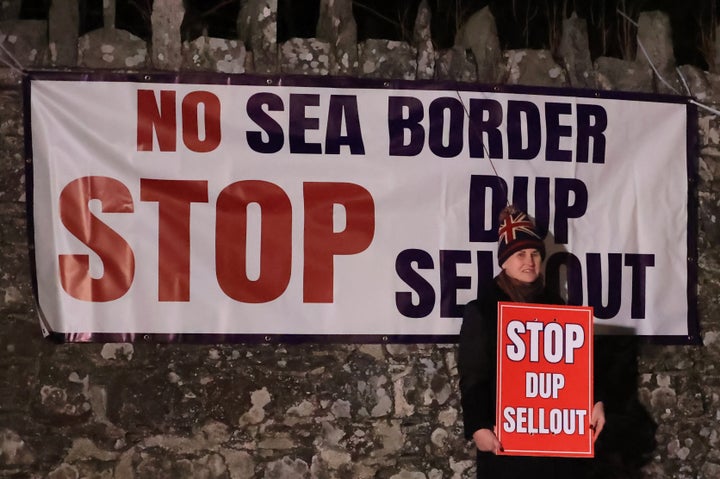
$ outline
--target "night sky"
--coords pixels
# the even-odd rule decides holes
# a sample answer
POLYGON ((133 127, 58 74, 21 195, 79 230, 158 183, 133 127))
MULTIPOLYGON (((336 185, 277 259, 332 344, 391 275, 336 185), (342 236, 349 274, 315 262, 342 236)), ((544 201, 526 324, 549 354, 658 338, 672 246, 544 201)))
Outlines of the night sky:
MULTIPOLYGON (((661 10, 667 12, 671 19, 676 64, 692 64, 705 70, 717 20, 718 0, 428 0, 432 13, 432 37, 438 49, 452 47, 457 28, 467 17, 488 5, 496 19, 502 49, 543 48, 554 50, 559 40, 562 20, 574 11, 587 21, 591 55, 593 59, 602 56, 632 59, 636 51, 635 39, 636 29, 617 13, 618 8, 636 21, 640 11, 661 10)), ((411 41, 419 0, 363 0, 353 2, 353 12, 358 26, 358 41, 373 38, 411 41)), ((236 21, 242 0, 186 0, 186 17, 182 27, 183 40, 192 40, 207 31, 211 37, 238 38, 236 21)), ((315 36, 320 0, 278 0, 278 41, 282 42, 293 37, 310 38, 315 36)), ((116 27, 128 30, 140 37, 149 40, 151 36, 150 19, 152 0, 117 0, 116 27)), ((80 0, 81 35, 102 26, 102 0, 80 0)), ((20 18, 47 18, 50 0, 23 0, 20 18)))

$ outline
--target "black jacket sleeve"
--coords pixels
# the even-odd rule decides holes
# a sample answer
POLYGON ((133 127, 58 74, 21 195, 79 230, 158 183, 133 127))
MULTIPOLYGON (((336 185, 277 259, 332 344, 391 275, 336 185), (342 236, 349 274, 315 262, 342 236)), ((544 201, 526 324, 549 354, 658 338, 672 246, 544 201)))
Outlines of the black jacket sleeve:
POLYGON ((482 305, 477 300, 466 304, 459 340, 458 361, 459 382, 464 425, 464 434, 466 439, 470 439, 475 431, 485 428, 492 429, 495 423, 496 371, 496 321, 491 313, 489 319, 483 310, 482 305))

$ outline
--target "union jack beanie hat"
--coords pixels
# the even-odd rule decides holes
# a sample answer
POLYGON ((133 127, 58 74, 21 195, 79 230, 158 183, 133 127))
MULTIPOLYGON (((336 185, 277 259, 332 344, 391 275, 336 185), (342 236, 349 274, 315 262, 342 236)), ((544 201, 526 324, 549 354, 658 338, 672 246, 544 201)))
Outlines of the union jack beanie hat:
POLYGON ((523 249, 532 248, 537 249, 540 253, 543 260, 546 254, 544 242, 538 234, 534 223, 527 214, 511 205, 501 211, 499 219, 500 221, 498 232, 498 261, 500 266, 513 254, 518 251, 523 249))

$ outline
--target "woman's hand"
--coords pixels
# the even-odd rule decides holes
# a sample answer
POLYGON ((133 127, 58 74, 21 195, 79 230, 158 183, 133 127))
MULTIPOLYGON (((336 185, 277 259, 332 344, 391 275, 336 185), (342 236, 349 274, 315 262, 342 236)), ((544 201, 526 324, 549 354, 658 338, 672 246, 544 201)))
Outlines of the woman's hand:
POLYGON ((597 439, 605 424, 605 420, 604 405, 602 401, 598 401, 594 406, 591 414, 590 421, 590 427, 594 432, 593 437, 593 441, 597 440, 597 439))
POLYGON ((473 440, 478 450, 485 452, 491 452, 495 454, 502 450, 502 446, 494 432, 489 429, 479 429, 473 433, 473 440))

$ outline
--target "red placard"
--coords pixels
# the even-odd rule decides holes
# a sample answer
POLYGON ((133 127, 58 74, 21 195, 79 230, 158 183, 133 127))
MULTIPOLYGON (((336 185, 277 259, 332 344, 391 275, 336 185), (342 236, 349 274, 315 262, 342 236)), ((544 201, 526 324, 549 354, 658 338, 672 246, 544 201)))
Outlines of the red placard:
POLYGON ((593 307, 532 304, 500 302, 498 306, 497 416, 497 436, 505 450, 499 454, 535 456, 594 457, 593 432, 590 428, 590 416, 593 406, 593 307))

